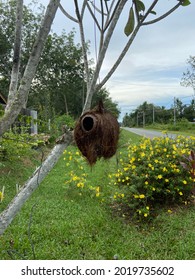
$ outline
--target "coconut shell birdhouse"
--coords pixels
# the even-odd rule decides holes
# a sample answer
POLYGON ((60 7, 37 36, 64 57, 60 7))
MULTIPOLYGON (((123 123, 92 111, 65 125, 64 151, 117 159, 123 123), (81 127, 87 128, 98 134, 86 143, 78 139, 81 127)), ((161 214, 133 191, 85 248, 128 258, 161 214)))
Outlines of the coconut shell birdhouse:
POLYGON ((102 101, 100 101, 97 107, 91 110, 86 112, 81 116, 76 124, 74 131, 74 138, 77 145, 79 149, 90 165, 96 164, 97 159, 103 157, 104 159, 108 159, 116 153, 119 136, 119 125, 116 118, 112 114, 106 110, 104 108, 102 101))

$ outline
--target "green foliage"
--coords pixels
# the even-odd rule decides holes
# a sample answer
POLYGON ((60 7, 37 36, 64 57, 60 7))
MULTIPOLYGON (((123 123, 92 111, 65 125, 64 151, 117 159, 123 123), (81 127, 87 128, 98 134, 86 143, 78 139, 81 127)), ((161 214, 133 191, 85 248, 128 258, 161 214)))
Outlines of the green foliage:
POLYGON ((192 3, 188 0, 180 0, 181 2, 182 7, 183 6, 187 6, 191 4, 192 3))
POLYGON ((195 145, 195 138, 193 137, 188 138, 180 137, 174 140, 167 137, 163 138, 155 138, 155 140, 145 139, 138 145, 129 146, 128 151, 124 158, 121 159, 121 166, 118 171, 114 176, 115 180, 116 180, 114 184, 118 186, 118 191, 114 194, 114 199, 131 214, 137 217, 142 218, 152 217, 156 212, 157 208, 165 206, 168 207, 170 212, 170 208, 177 204, 183 203, 187 205, 192 198, 192 192, 194 181, 194 177, 181 166, 180 162, 183 155, 189 155, 191 150, 195 145))
POLYGON ((127 23, 124 30, 126 36, 128 36, 133 32, 135 23, 135 20, 133 7, 130 8, 129 17, 127 23))
POLYGON ((0 160, 16 160, 25 155, 29 153, 29 149, 38 147, 39 145, 43 145, 44 142, 38 135, 32 136, 27 133, 23 133, 19 134, 20 133, 14 133, 13 131, 9 131, 4 134, 2 138, 0 138, 0 160))
POLYGON ((51 128, 50 135, 53 136, 57 137, 63 134, 64 133, 64 129, 73 129, 75 124, 75 122, 72 116, 65 114, 63 114, 63 115, 55 117, 51 124, 51 128))

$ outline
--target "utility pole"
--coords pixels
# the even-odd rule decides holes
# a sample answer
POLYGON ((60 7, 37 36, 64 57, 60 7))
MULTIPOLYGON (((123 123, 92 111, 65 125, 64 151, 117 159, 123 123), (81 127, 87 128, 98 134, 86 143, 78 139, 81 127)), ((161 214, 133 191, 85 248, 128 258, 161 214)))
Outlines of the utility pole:
POLYGON ((143 127, 145 127, 145 111, 143 111, 143 127))
POLYGON ((176 98, 174 96, 174 125, 176 125, 176 98))
POLYGON ((153 105, 153 125, 155 121, 155 114, 154 103, 153 105))
POLYGON ((137 128, 139 125, 139 111, 137 111, 137 128))

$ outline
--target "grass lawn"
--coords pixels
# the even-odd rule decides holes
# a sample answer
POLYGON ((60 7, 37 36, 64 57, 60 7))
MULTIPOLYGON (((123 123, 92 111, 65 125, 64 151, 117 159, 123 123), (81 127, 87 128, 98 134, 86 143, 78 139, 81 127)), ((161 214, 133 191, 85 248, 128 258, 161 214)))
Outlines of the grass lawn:
MULTIPOLYGON (((117 255, 119 259, 195 259, 195 211, 194 207, 184 208, 177 208, 170 214, 163 212, 158 215, 153 222, 141 224, 126 219, 116 213, 109 205, 105 203, 90 190, 82 190, 72 183, 67 183, 71 171, 76 173, 80 165, 78 161, 70 160, 70 164, 67 165, 63 155, 55 167, 45 179, 27 202, 8 228, 0 238, 0 259, 66 259, 83 260, 81 259, 105 260, 114 259, 117 255)), ((122 131, 119 145, 118 154, 108 161, 99 161, 93 168, 87 167, 85 162, 81 161, 87 173, 87 180, 89 185, 96 186, 103 188, 111 188, 108 184, 109 181, 108 174, 117 170, 117 163, 120 158, 119 154, 121 149, 125 149, 127 142, 137 143, 141 137, 126 131, 122 131)), ((12 195, 15 190, 15 182, 18 172, 12 173, 9 178, 13 178, 13 182, 9 181, 9 189, 13 188, 12 195)), ((66 152, 74 153, 77 151, 76 147, 70 146, 66 152)), ((3 182, 6 188, 8 184, 7 179, 1 174, 1 183, 3 182)), ((23 180, 26 180, 27 174, 24 174, 23 180)), ((30 173, 32 166, 28 170, 30 173)), ((4 206, 0 204, 2 210, 4 206)))

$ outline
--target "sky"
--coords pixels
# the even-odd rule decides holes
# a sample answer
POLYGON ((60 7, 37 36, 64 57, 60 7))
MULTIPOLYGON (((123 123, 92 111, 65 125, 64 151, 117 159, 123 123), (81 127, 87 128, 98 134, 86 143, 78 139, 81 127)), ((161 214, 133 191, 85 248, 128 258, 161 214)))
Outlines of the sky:
MULTIPOLYGON (((139 31, 127 54, 116 71, 106 84, 105 86, 109 92, 112 100, 117 102, 118 106, 121 111, 120 121, 126 113, 130 113, 145 101, 152 103, 157 106, 164 106, 169 109, 173 104, 174 97, 179 98, 184 104, 188 104, 193 97, 193 89, 189 87, 184 87, 180 85, 182 75, 189 67, 186 60, 195 55, 195 1, 191 0, 191 5, 184 7, 180 7, 166 18, 159 22, 152 25, 143 26, 139 31)), ((104 77, 113 64, 125 45, 128 39, 124 33, 124 27, 127 21, 129 11, 132 1, 128 1, 116 28, 103 64, 100 75, 100 80, 104 77)), ((59 9, 56 15, 52 28, 53 31, 60 34, 64 28, 67 33, 76 28, 75 43, 79 43, 80 39, 78 25, 66 18, 59 9)), ((90 40, 90 57, 96 61, 94 41, 98 41, 98 30, 94 28, 94 25, 90 15, 86 13, 85 22, 85 35, 87 40, 90 40)), ((150 20, 161 15, 179 2, 176 0, 160 0, 154 11, 158 12, 156 16, 150 15, 150 20)), ((73 6, 73 1, 68 1, 62 0, 61 4, 71 15, 75 16, 73 6)), ((146 8, 152 0, 144 0, 146 8)), ((50 1, 44 0, 39 2, 46 5, 50 1)), ((79 3, 84 2, 79 0, 79 3)))

